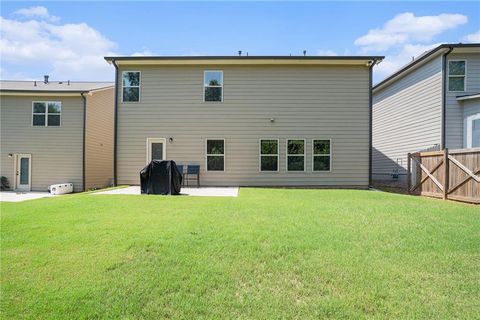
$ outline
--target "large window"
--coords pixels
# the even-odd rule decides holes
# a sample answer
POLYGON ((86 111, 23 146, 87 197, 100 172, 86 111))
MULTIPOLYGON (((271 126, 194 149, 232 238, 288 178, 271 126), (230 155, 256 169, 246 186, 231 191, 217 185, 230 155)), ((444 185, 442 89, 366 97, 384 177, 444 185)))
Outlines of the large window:
POLYGON ((136 71, 123 71, 122 74, 122 102, 140 102, 140 91, 141 77, 140 72, 136 71))
POLYGON ((466 61, 462 60, 450 60, 448 64, 448 90, 455 92, 461 92, 465 91, 466 75, 466 61))
POLYGON ((32 104, 32 126, 54 126, 58 127, 61 123, 61 102, 51 101, 34 101, 32 104))
POLYGON ((287 140, 287 171, 305 171, 305 140, 295 139, 287 140))
POLYGON ((207 171, 224 171, 225 165, 225 139, 207 139, 206 144, 206 163, 207 171))
POLYGON ((260 171, 264 172, 273 171, 278 171, 279 151, 279 139, 260 139, 260 171))
POLYGON ((223 102, 223 71, 204 71, 204 102, 223 102))
POLYGON ((313 158, 313 171, 331 171, 331 140, 313 140, 312 143, 313 152, 312 150, 313 158))

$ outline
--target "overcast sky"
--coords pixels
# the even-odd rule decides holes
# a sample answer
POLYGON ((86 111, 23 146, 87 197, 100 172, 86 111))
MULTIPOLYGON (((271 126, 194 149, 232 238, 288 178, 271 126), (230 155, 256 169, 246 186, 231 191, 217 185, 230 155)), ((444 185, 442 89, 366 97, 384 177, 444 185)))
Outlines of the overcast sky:
POLYGON ((336 2, 165 2, 40 2, 9 2, 1 1, 0 78, 5 79, 39 79, 45 74, 50 74, 53 80, 113 80, 113 68, 102 59, 107 55, 236 55, 238 50, 248 51, 250 55, 300 55, 305 48, 308 55, 384 55, 388 57, 375 70, 375 81, 381 80, 421 53, 441 43, 450 42, 480 42, 480 2, 336 2))

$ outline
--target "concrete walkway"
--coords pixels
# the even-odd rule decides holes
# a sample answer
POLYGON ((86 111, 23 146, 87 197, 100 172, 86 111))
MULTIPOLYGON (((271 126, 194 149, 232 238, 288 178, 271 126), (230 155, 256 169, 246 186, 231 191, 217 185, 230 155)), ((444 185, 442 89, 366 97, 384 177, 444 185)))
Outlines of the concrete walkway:
POLYGON ((47 192, 23 192, 7 191, 4 191, 0 192, 0 201, 3 202, 19 202, 47 197, 49 197, 53 196, 53 195, 47 192))
MULTIPOLYGON (((181 189, 181 195, 192 196, 199 196, 222 197, 237 197, 239 189, 238 187, 212 187, 190 188, 186 187, 181 189)), ((104 195, 108 194, 113 195, 141 195, 139 186, 130 186, 130 187, 114 189, 113 190, 103 191, 92 193, 92 195, 104 195)))

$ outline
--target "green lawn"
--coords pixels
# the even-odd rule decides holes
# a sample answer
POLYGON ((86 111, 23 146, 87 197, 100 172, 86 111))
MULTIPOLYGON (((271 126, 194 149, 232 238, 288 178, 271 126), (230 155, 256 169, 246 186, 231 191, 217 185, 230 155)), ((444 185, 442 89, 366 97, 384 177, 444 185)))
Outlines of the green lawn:
POLYGON ((480 318, 480 207, 432 199, 368 191, 333 190, 242 189, 238 198, 220 198, 92 195, 82 194, 1 205, 1 318, 6 319, 27 318, 36 319, 97 318, 149 319, 172 318, 196 319, 363 318, 441 318, 480 318))

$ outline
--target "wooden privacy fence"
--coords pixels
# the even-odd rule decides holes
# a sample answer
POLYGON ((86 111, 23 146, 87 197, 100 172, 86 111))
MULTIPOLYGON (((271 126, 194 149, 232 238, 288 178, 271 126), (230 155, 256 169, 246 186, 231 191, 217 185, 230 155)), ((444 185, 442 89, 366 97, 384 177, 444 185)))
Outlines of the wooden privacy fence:
POLYGON ((480 203, 480 148, 469 149, 449 150, 422 152, 408 154, 407 173, 407 189, 410 194, 417 194, 478 204, 480 203))

